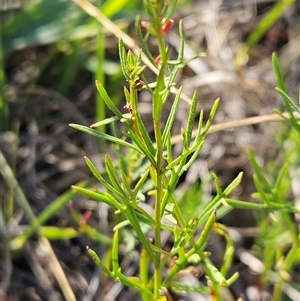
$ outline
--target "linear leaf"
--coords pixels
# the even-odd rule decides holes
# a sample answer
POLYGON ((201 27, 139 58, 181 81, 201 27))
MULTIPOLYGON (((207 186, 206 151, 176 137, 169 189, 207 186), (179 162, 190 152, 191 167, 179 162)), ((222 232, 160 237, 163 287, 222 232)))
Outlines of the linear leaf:
POLYGON ((116 208, 122 211, 124 211, 124 206, 117 201, 116 199, 111 196, 110 197, 107 195, 91 191, 92 190, 87 189, 77 186, 72 186, 72 188, 76 191, 89 197, 99 202, 102 202, 107 204, 112 207, 116 208))
POLYGON ((97 80, 96 79, 95 83, 98 91, 106 104, 113 113, 120 119, 124 116, 122 114, 119 110, 115 105, 111 99, 108 95, 105 89, 101 83, 97 80))
POLYGON ((265 190, 268 190, 268 192, 272 192, 272 186, 268 181, 264 175, 264 174, 261 168, 255 158, 254 154, 252 150, 249 150, 248 152, 248 156, 252 167, 257 175, 258 178, 261 183, 264 187, 265 190))
POLYGON ((117 191, 125 197, 126 197, 126 195, 123 188, 121 186, 119 182, 119 180, 116 173, 116 168, 114 167, 112 162, 109 156, 110 155, 105 155, 105 160, 106 170, 112 185, 117 191))
POLYGON ((107 140, 111 142, 119 144, 132 149, 138 152, 142 153, 142 151, 134 145, 123 140, 99 131, 94 129, 89 128, 89 127, 77 124, 69 124, 69 126, 73 128, 88 134, 94 136, 98 138, 107 140))
POLYGON ((192 103, 190 109, 188 119, 186 133, 186 137, 188 145, 190 145, 191 137, 192 137, 192 133, 194 125, 196 111, 198 99, 198 95, 197 90, 196 90, 193 95, 192 99, 192 103))
POLYGON ((164 149, 164 145, 165 147, 169 134, 170 136, 171 129, 173 125, 175 118, 179 102, 182 90, 182 86, 178 89, 178 93, 177 93, 173 103, 167 120, 162 136, 162 146, 164 149))

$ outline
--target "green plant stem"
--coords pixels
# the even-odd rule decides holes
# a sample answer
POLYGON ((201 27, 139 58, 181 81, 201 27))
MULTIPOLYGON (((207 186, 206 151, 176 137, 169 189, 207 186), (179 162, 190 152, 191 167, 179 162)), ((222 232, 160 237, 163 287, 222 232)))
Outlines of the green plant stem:
MULTIPOLYGON (((156 171, 156 197, 154 213, 156 223, 154 228, 155 234, 155 245, 161 250, 161 206, 163 195, 163 145, 161 127, 161 118, 163 106, 163 96, 161 92, 165 89, 165 84, 164 80, 167 62, 167 58, 165 46, 161 29, 161 20, 155 20, 157 21, 155 25, 158 33, 158 42, 159 52, 161 56, 161 67, 157 79, 157 84, 154 92, 153 103, 153 111, 154 131, 157 148, 156 153, 156 166, 154 167, 156 171)), ((158 300, 162 281, 162 277, 161 254, 158 252, 156 252, 155 268, 154 275, 154 300, 158 300)))

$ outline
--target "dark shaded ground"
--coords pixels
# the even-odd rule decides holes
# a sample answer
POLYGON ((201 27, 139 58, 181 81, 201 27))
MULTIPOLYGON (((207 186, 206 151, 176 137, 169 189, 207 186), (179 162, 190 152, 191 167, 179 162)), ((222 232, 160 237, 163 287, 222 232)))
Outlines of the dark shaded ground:
MULTIPOLYGON (((3 93, 9 99, 10 113, 10 126, 18 129, 18 136, 11 132, 1 132, 1 148, 8 161, 13 164, 13 155, 16 151, 16 177, 36 215, 73 184, 90 177, 90 173, 84 163, 83 156, 87 155, 100 165, 103 160, 103 154, 99 154, 99 144, 95 139, 71 129, 68 123, 79 123, 88 125, 94 122, 95 110, 94 106, 95 92, 92 73, 83 68, 76 69, 68 90, 63 93, 58 92, 58 79, 63 71, 63 53, 59 53, 48 65, 43 63, 52 46, 30 48, 6 54, 4 60, 7 84, 3 93)), ((204 59, 192 61, 183 71, 176 81, 184 86, 184 93, 190 97, 196 88, 200 97, 199 110, 203 108, 207 116, 213 102, 218 96, 222 99, 215 123, 255 116, 271 114, 273 109, 282 107, 282 102, 274 90, 276 86, 271 63, 271 54, 276 50, 286 76, 286 84, 292 96, 297 99, 300 69, 299 48, 299 32, 296 25, 299 20, 299 4, 291 6, 252 50, 247 65, 236 68, 235 56, 242 44, 274 2, 268 1, 247 2, 223 1, 200 1, 187 6, 175 15, 175 24, 182 17, 185 28, 186 37, 189 42, 189 58, 203 50, 207 55, 204 59)), ((252 170, 248 162, 246 151, 250 146, 263 164, 280 157, 274 135, 284 129, 277 123, 248 126, 209 135, 201 155, 183 179, 179 189, 183 190, 196 182, 204 182, 211 170, 218 175, 224 187, 234 179, 241 170, 245 173, 241 187, 235 192, 234 198, 249 200, 253 191, 252 170)), ((1 244, 1 284, 7 295, 0 300, 65 300, 37 237, 31 237, 20 254, 9 254, 5 244, 1 244)), ((119 285, 104 279, 84 250, 87 245, 91 245, 102 255, 105 247, 99 246, 84 236, 71 240, 51 241, 52 247, 78 300, 101 300, 105 301, 120 300, 139 300, 131 290, 123 289, 119 285)), ((220 220, 240 235, 236 240, 237 255, 232 269, 242 275, 232 288, 233 299, 225 296, 223 300, 236 300, 240 294, 248 295, 248 300, 270 300, 267 287, 263 289, 259 275, 249 269, 253 263, 241 260, 242 250, 251 250, 258 232, 253 214, 248 211, 236 210, 220 220), (257 292, 260 296, 255 298, 257 292)), ((94 210, 90 223, 103 233, 112 231, 104 213, 111 214, 107 209, 77 195, 72 200, 79 211, 83 213, 89 209, 94 210)), ((16 204, 14 217, 9 226, 9 235, 13 236, 23 230, 26 221, 22 212, 16 204)), ((74 225, 67 206, 46 224, 60 226, 74 225)), ((121 267, 130 275, 136 273, 138 265, 138 251, 134 251, 131 257, 124 257, 121 267)), ((151 105, 147 94, 142 92, 140 96, 140 107, 144 120, 148 120, 151 113, 151 105)), ((217 263, 222 257, 222 241, 216 241, 208 247, 212 252, 212 260, 217 263)), ((177 120, 178 129, 185 123, 189 105, 182 101, 177 120)), ((117 40, 109 37, 107 56, 117 61, 117 40)), ((178 46, 178 33, 174 30, 165 38, 175 51, 178 46)), ((4 197, 6 188, 1 177, 0 194, 4 197)), ((207 195, 214 195, 214 187, 207 185, 207 195)), ((202 300, 200 296, 191 294, 187 300, 202 300)), ((120 88, 120 94, 124 83, 119 81, 114 89, 120 88)), ((5 238, 1 232, 2 243, 5 238)), ((149 123, 149 132, 153 131, 149 123)), ((174 296, 174 300, 181 299, 174 296)))

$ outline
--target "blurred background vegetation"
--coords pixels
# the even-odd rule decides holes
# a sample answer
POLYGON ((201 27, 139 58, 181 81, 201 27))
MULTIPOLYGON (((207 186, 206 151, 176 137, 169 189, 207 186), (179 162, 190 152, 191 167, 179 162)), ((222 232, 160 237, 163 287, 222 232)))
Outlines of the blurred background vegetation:
MULTIPOLYGON (((90 209, 93 213, 89 224, 109 237, 111 218, 107 209, 70 191, 70 185, 91 179, 82 157, 87 154, 101 168, 104 152, 115 153, 110 146, 68 127, 69 123, 91 124, 109 115, 96 93, 94 79, 103 82, 111 98, 122 108, 124 104, 123 87, 125 83, 118 60, 118 39, 70 0, 3 0, 1 9, 2 33, 1 65, 0 142, 1 149, 35 216, 55 201, 64 197, 63 204, 72 201, 74 208, 65 206, 47 219, 47 225, 64 228, 76 226, 76 218, 70 219, 72 209, 81 214, 90 209)), ((185 53, 187 59, 205 51, 207 57, 189 62, 177 79, 178 86, 183 85, 185 94, 191 96, 194 90, 198 90, 200 98, 199 108, 208 113, 216 97, 221 97, 221 105, 216 119, 217 123, 273 114, 273 108, 283 109, 282 100, 274 89, 276 85, 271 59, 272 52, 277 52, 290 96, 298 100, 300 75, 299 38, 299 3, 295 1, 250 0, 246 1, 221 0, 201 1, 178 0, 174 29, 165 37, 174 54, 178 48, 178 21, 183 20, 187 42, 185 53)), ((234 196, 239 199, 254 200, 251 195, 255 190, 252 178, 253 173, 246 151, 251 148, 264 170, 275 179, 281 166, 288 160, 295 167, 286 184, 286 197, 290 200, 299 200, 299 154, 295 145, 298 139, 288 123, 260 123, 209 135, 203 152, 196 163, 182 179, 177 193, 185 215, 202 210, 194 200, 209 201, 215 193, 211 180, 211 170, 216 173, 225 187, 240 171, 244 172, 243 183, 234 196)), ((35 236, 30 238, 22 252, 10 252, 6 242, 24 232, 28 225, 28 219, 21 204, 3 175, 0 182, 1 216, 1 287, 4 300, 64 300, 63 295, 35 236)), ((250 257, 262 259, 261 252, 267 242, 275 247, 283 228, 270 229, 263 221, 267 218, 263 213, 236 210, 221 220, 237 233, 236 244, 237 252, 233 270, 240 270, 241 278, 232 288, 234 299, 244 293, 246 300, 270 300, 271 285, 251 263, 240 256, 245 249, 250 257)), ((100 279, 100 273, 85 253, 85 246, 93 244, 103 253, 105 243, 91 243, 87 235, 67 232, 65 240, 62 234, 55 233, 51 244, 77 300, 127 300, 134 297, 134 293, 120 288, 106 279, 100 279)), ((141 0, 97 0, 92 3, 100 8, 101 12, 132 38, 136 39, 134 28, 135 15, 145 18, 141 0)), ((292 286, 288 287, 283 299, 296 301, 299 296, 299 264, 292 272, 292 286)), ((141 91, 139 109, 146 123, 151 113, 150 96, 141 91)), ((182 102, 177 118, 178 134, 187 117, 188 105, 182 102)), ((124 256, 123 269, 135 269, 137 256, 133 250, 129 259, 124 256)), ((210 245, 214 261, 218 261, 224 242, 218 241, 210 245)), ((129 234, 127 243, 135 244, 129 234)), ((180 300, 185 297, 174 296, 174 300, 180 300)), ((149 122, 149 134, 153 130, 149 122)))

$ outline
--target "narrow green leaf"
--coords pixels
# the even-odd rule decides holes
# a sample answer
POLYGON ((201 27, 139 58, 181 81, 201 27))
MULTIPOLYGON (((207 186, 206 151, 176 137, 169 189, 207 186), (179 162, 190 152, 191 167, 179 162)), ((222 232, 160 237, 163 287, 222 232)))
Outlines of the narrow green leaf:
POLYGON ((134 193, 133 192, 131 188, 129 183, 128 182, 127 176, 123 170, 121 170, 120 173, 121 173, 122 185, 123 190, 126 190, 124 191, 126 195, 126 196, 130 196, 134 193))
POLYGON ((136 78, 136 77, 141 75, 146 68, 146 65, 142 65, 144 66, 136 66, 134 70, 132 71, 131 76, 132 78, 136 78))
POLYGON ((197 140, 198 141, 201 135, 203 123, 204 112, 205 111, 201 110, 199 118, 198 127, 198 128, 197 132, 195 136, 194 142, 195 144, 197 140))
POLYGON ((275 74, 278 87, 284 92, 286 92, 286 90, 283 77, 279 63, 278 59, 275 53, 273 53, 272 56, 272 61, 273 67, 275 74))
POLYGON ((296 130, 299 134, 300 132, 300 127, 299 120, 296 119, 293 113, 293 110, 299 113, 300 115, 300 109, 295 103, 289 96, 285 86, 283 77, 279 63, 279 62, 275 53, 273 53, 272 58, 273 66, 276 77, 278 88, 276 88, 277 92, 281 95, 282 99, 283 99, 284 105, 289 115, 290 119, 289 119, 293 126, 296 130))
POLYGON ((149 174, 149 168, 146 169, 146 170, 140 178, 135 186, 134 191, 133 189, 133 194, 136 196, 140 190, 147 179, 149 174))
POLYGON ((126 192, 125 194, 124 188, 122 188, 119 182, 119 180, 116 173, 116 169, 113 165, 113 164, 109 155, 105 155, 105 160, 106 170, 109 178, 113 187, 121 194, 125 197, 127 197, 126 192))
POLYGON ((106 125, 114 122, 121 119, 118 118, 120 117, 115 116, 113 117, 107 118, 98 122, 95 123, 89 126, 92 128, 95 128, 100 127, 104 125, 106 125))
POLYGON ((254 154, 252 150, 248 150, 248 154, 249 160, 251 164, 252 167, 257 175, 258 178, 264 188, 264 190, 266 190, 271 193, 273 187, 272 186, 267 180, 264 175, 264 173, 256 160, 254 154))
POLYGON ((252 31, 247 40, 247 45, 251 46, 255 45, 272 26, 279 18, 283 16, 285 10, 296 1, 294 0, 279 0, 281 1, 277 1, 264 17, 252 31))
POLYGON ((188 145, 190 145, 191 137, 192 137, 192 133, 194 125, 196 110, 197 109, 198 95, 197 90, 196 90, 193 95, 192 99, 192 103, 190 109, 187 123, 186 136, 187 141, 188 145))
POLYGON ((284 103, 284 105, 289 115, 289 118, 283 118, 285 119, 292 123, 293 126, 299 135, 300 135, 300 128, 299 117, 298 120, 297 120, 294 114, 293 109, 296 108, 296 110, 299 114, 300 110, 298 107, 297 109, 297 107, 291 98, 285 93, 281 90, 277 88, 276 87, 277 92, 281 95, 284 103))
POLYGON ((232 285, 235 281, 237 281, 239 277, 239 273, 237 272, 235 273, 228 279, 226 281, 228 287, 232 285))
POLYGON ((185 161, 190 154, 191 154, 200 147, 203 142, 202 139, 198 139, 197 143, 194 143, 192 147, 189 148, 184 150, 182 154, 175 159, 170 163, 169 163, 165 169, 168 170, 169 170, 173 169, 176 165, 180 164, 181 166, 180 170, 175 171, 177 172, 180 172, 184 166, 185 162, 185 161))
POLYGON ((94 261, 100 268, 102 271, 106 273, 109 277, 114 278, 115 278, 113 273, 105 266, 95 251, 94 251, 87 246, 87 248, 86 246, 87 251, 94 261))
POLYGON ((199 156, 199 154, 201 151, 203 147, 204 143, 204 141, 201 141, 198 147, 194 152, 191 157, 188 161, 184 166, 182 170, 185 171, 183 170, 188 170, 190 167, 199 156))
POLYGON ((213 178, 214 178, 216 190, 217 191, 217 195, 222 196, 224 195, 222 191, 221 185, 219 180, 216 174, 212 173, 213 178))
POLYGON ((187 137, 185 129, 181 128, 181 132, 183 144, 185 150, 188 150, 189 149, 189 145, 187 139, 187 137))
MULTIPOLYGON (((194 247, 191 251, 194 249, 197 250, 201 250, 204 246, 208 239, 208 237, 210 233, 217 218, 217 214, 216 209, 214 209, 206 223, 201 233, 201 234, 194 247)), ((189 257, 195 251, 188 253, 189 257)))
POLYGON ((95 82, 98 91, 106 104, 111 111, 120 119, 124 116, 122 114, 119 110, 108 95, 105 89, 102 85, 97 79, 95 82))
POLYGON ((130 92, 129 92, 127 87, 124 87, 124 93, 126 101, 126 104, 130 104, 130 99, 131 95, 130 97, 130 92))
MULTIPOLYGON (((236 208, 251 209, 267 209, 267 208, 266 204, 259 203, 261 204, 256 203, 241 201, 233 199, 227 198, 225 198, 225 201, 230 205, 236 208)), ((272 206, 270 203, 270 207, 272 206)))
POLYGON ((110 185, 102 176, 92 162, 89 158, 85 156, 84 158, 86 163, 90 170, 98 181, 104 185, 105 187, 109 187, 110 185))
MULTIPOLYGON (((179 257, 175 262, 175 263, 169 272, 166 278, 163 282, 163 287, 168 287, 180 270, 181 271, 185 267, 188 262, 189 257, 193 255, 201 249, 204 245, 216 219, 216 210, 213 210, 213 212, 208 219, 202 232, 199 239, 198 240, 195 245, 187 254, 181 253, 179 257)), ((179 247, 179 251, 184 249, 180 248, 179 247)))
MULTIPOLYGON (((154 219, 152 218, 148 218, 144 215, 138 212, 136 212, 136 215, 139 223, 141 222, 146 224, 150 226, 154 226, 155 224, 154 219)), ((113 228, 114 231, 118 229, 124 228, 125 227, 131 224, 129 220, 126 220, 121 222, 113 228)), ((170 225, 162 223, 162 229, 172 232, 174 231, 174 227, 170 225)))
POLYGON ((42 227, 39 229, 39 233, 45 237, 50 240, 63 240, 75 238, 81 235, 81 233, 73 228, 63 227, 65 228, 60 227, 62 228, 52 226, 48 226, 46 227, 42 227))
POLYGON ((122 71, 124 76, 127 81, 130 79, 130 74, 127 68, 126 56, 126 52, 124 46, 123 40, 121 39, 119 39, 118 50, 119 48, 119 57, 122 71))
POLYGON ((278 176, 274 186, 274 190, 272 191, 278 192, 280 193, 282 189, 282 187, 281 187, 283 182, 286 178, 287 173, 288 173, 290 168, 290 164, 289 163, 285 163, 283 167, 281 169, 278 176))
MULTIPOLYGON (((205 271, 209 276, 210 280, 223 286, 225 286, 226 280, 225 278, 219 270, 213 265, 206 261, 205 260, 202 264, 202 267, 203 265, 205 271)), ((227 284, 226 286, 228 286, 227 284)))
POLYGON ((129 148, 141 153, 142 153, 142 151, 134 145, 123 140, 115 137, 98 131, 99 130, 92 129, 86 126, 75 124, 69 124, 69 126, 73 128, 88 134, 96 137, 100 139, 104 139, 117 144, 122 145, 129 148))
POLYGON ((167 135, 167 161, 169 165, 173 160, 173 150, 171 138, 171 134, 170 131, 167 135))
POLYGON ((175 119, 178 106, 182 90, 182 86, 178 89, 178 93, 177 93, 171 108, 167 121, 165 127, 163 131, 162 138, 162 148, 163 146, 163 149, 166 144, 167 140, 170 135, 173 124, 175 119))
POLYGON ((156 123, 161 121, 160 120, 162 110, 163 100, 162 91, 166 94, 168 94, 166 90, 165 89, 165 76, 166 62, 162 62, 161 69, 160 67, 159 72, 157 78, 156 86, 154 92, 152 104, 152 113, 153 119, 156 123))
POLYGON ((84 157, 85 160, 87 165, 97 180, 107 188, 107 190, 114 194, 120 196, 118 197, 123 197, 123 193, 121 193, 106 181, 98 171, 91 161, 86 157, 84 157))
POLYGON ((115 199, 111 196, 112 197, 108 197, 107 195, 91 191, 92 190, 87 189, 77 186, 72 186, 72 188, 76 191, 89 197, 99 202, 102 202, 107 204, 112 207, 116 208, 122 211, 124 210, 124 207, 115 199))
POLYGON ((184 57, 184 52, 185 38, 184 34, 183 23, 181 19, 179 22, 179 27, 180 43, 178 53, 178 59, 177 57, 178 62, 182 62, 184 57))
POLYGON ((126 210, 126 214, 128 218, 138 237, 143 245, 147 251, 152 261, 155 262, 155 256, 153 250, 152 250, 149 242, 146 238, 141 228, 137 218, 136 215, 136 213, 133 208, 129 207, 127 207, 126 210))
POLYGON ((256 174, 254 174, 253 177, 254 183, 258 193, 260 197, 265 203, 268 207, 270 205, 270 201, 268 196, 264 191, 258 178, 256 174))
POLYGON ((181 231, 179 236, 175 241, 173 248, 174 249, 176 250, 179 247, 184 247, 185 245, 190 239, 194 234, 197 229, 198 225, 198 218, 193 218, 191 219, 190 219, 185 228, 181 231))
POLYGON ((91 239, 96 242, 110 246, 112 243, 112 239, 100 233, 94 228, 88 225, 85 225, 81 230, 91 239))
POLYGON ((163 5, 163 10, 162 13, 161 11, 162 17, 163 15, 166 20, 172 18, 172 17, 174 14, 176 7, 177 1, 169 1, 167 2, 162 2, 164 6, 163 5))
POLYGON ((206 286, 192 286, 188 284, 184 284, 180 282, 172 281, 170 285, 171 288, 173 292, 180 294, 182 292, 186 293, 189 292, 195 292, 209 294, 209 288, 206 286))
MULTIPOLYGON (((147 130, 144 123, 141 118, 140 114, 137 112, 135 117, 136 119, 136 123, 141 134, 143 139, 143 141, 145 145, 145 148, 149 151, 146 151, 153 156, 155 155, 155 149, 152 142, 147 130)), ((140 142, 140 136, 139 138, 137 134, 135 140, 139 139, 140 142)), ((136 134, 134 130, 129 133, 134 134, 132 133, 136 134)))
POLYGON ((134 130, 132 127, 130 130, 130 136, 131 138, 138 147, 138 152, 140 152, 144 154, 153 166, 157 165, 156 164, 156 161, 152 152, 145 143, 145 141, 141 140, 141 139, 138 135, 134 130))
MULTIPOLYGON (((231 191, 238 186, 242 178, 242 174, 244 173, 240 173, 225 189, 221 194, 218 193, 215 197, 205 208, 199 217, 199 224, 197 225, 201 226, 204 222, 208 216, 214 208, 219 208, 219 207, 224 199, 224 195, 228 195, 231 191)), ((230 205, 226 206, 226 213, 228 213, 232 208, 230 205)), ((222 207, 218 210, 221 211, 222 207)), ((219 186, 221 185, 219 184, 218 184, 219 186)))
POLYGON ((117 229, 114 234, 113 240, 112 251, 112 269, 114 274, 117 275, 119 271, 119 263, 118 254, 119 250, 118 245, 119 237, 118 233, 119 233, 117 229))
POLYGON ((208 133, 210 127, 217 112, 218 107, 220 102, 220 100, 218 97, 214 102, 209 115, 208 120, 205 126, 204 131, 205 134, 208 133))
POLYGON ((135 67, 135 63, 133 54, 131 50, 130 49, 127 53, 126 60, 127 69, 130 75, 130 79, 132 79, 132 72, 134 71, 135 67))
POLYGON ((288 94, 283 91, 283 90, 279 88, 275 88, 277 92, 281 95, 285 103, 285 107, 288 108, 290 108, 291 112, 293 110, 299 113, 300 115, 300 109, 292 99, 293 98, 290 98, 288 94))
POLYGON ((145 287, 139 284, 138 282, 130 280, 130 278, 129 278, 124 275, 119 271, 116 273, 111 272, 104 264, 96 253, 96 252, 91 249, 87 246, 87 250, 89 254, 100 268, 103 271, 110 277, 116 280, 114 281, 120 282, 124 285, 131 287, 135 290, 142 293, 146 294, 153 298, 153 296, 151 292, 145 287))
POLYGON ((236 178, 228 185, 224 191, 224 195, 228 196, 231 192, 235 190, 240 184, 242 180, 243 174, 243 172, 240 172, 236 178))

